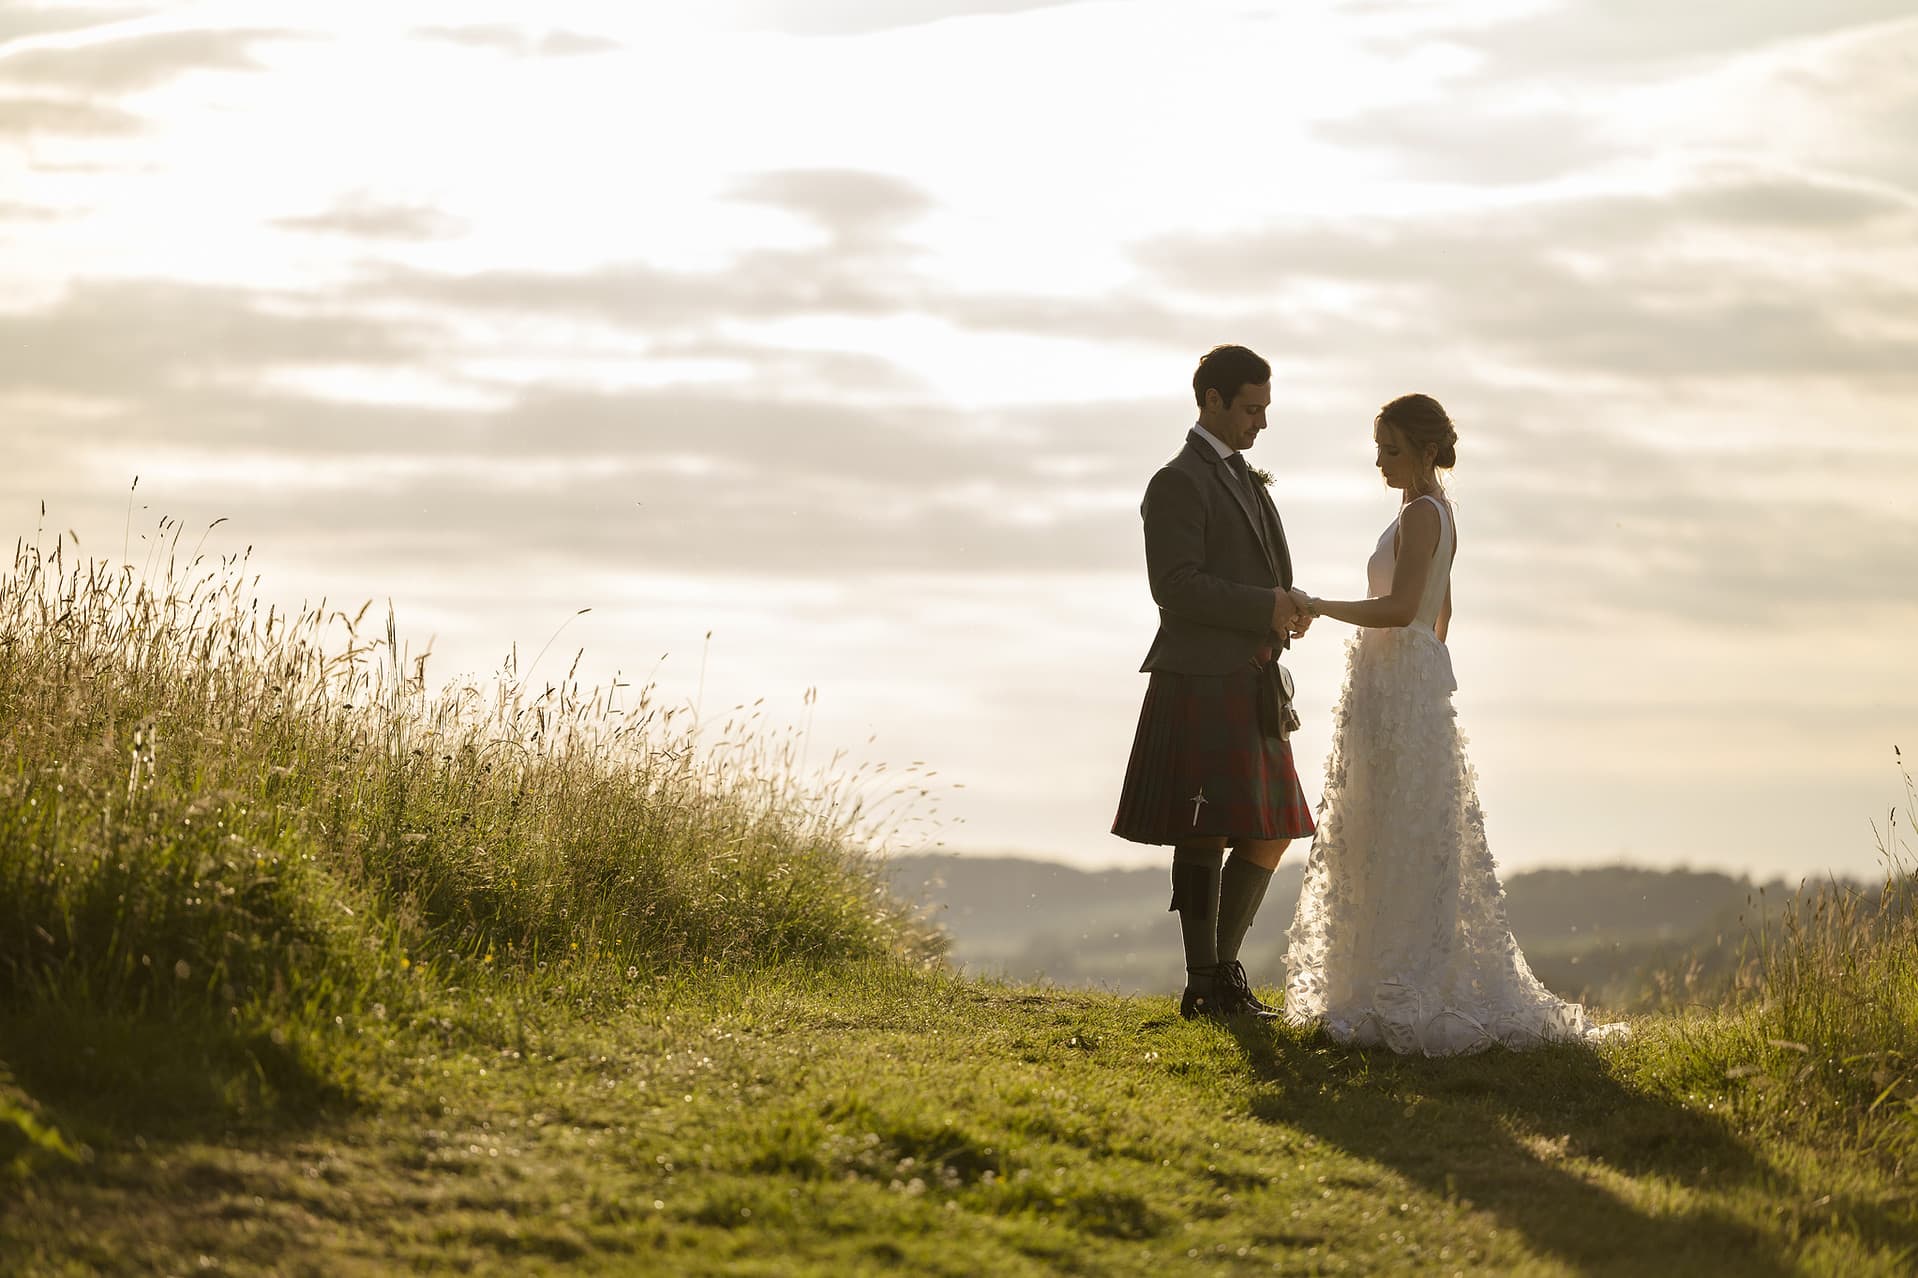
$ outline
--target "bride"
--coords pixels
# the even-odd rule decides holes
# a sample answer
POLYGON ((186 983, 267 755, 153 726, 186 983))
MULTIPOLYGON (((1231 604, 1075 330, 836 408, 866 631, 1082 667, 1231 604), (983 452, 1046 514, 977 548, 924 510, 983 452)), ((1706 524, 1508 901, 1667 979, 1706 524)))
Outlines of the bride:
POLYGON ((1319 1024, 1336 1039, 1434 1056, 1474 1052, 1498 1044, 1518 1049, 1548 1041, 1592 1041, 1625 1031, 1623 1024, 1595 1025, 1582 1006, 1557 999, 1534 977, 1510 931, 1470 767, 1450 697, 1456 687, 1445 639, 1451 614, 1450 571, 1457 545, 1453 514, 1435 472, 1455 465, 1456 431, 1442 406, 1428 395, 1412 394, 1391 401, 1375 417, 1376 464, 1390 487, 1403 493, 1399 516, 1383 533, 1367 565, 1369 599, 1325 601, 1294 590, 1306 611, 1361 627, 1349 645, 1347 677, 1336 714, 1317 838, 1311 850, 1286 956, 1286 1016, 1297 1024, 1319 1024))

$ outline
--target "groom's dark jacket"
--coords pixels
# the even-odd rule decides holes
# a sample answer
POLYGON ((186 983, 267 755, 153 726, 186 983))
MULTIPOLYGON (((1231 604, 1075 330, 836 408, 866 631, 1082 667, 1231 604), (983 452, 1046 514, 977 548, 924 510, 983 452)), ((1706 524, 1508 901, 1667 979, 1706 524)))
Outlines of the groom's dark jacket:
POLYGON ((1263 647, 1289 647, 1287 639, 1271 630, 1275 591, 1292 587, 1293 568, 1281 521, 1265 487, 1255 479, 1244 485, 1208 441, 1191 431, 1182 451, 1153 476, 1142 504, 1147 567, 1152 595, 1159 608, 1160 626, 1141 669, 1192 675, 1223 675, 1246 666, 1263 647))

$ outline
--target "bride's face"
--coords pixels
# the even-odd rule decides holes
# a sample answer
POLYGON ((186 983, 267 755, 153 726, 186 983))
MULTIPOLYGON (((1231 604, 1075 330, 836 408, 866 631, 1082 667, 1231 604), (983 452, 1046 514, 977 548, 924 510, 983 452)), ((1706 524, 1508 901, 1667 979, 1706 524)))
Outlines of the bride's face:
POLYGON ((1432 470, 1431 461, 1412 449, 1400 431, 1393 427, 1381 425, 1375 428, 1375 463, 1389 487, 1399 490, 1410 490, 1428 487, 1432 470))

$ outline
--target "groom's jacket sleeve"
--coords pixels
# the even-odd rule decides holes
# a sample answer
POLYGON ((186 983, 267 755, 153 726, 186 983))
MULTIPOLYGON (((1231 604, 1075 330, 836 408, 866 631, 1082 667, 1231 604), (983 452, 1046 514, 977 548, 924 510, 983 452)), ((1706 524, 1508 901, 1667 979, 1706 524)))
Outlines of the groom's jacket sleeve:
POLYGON ((1143 505, 1147 567, 1152 597, 1160 607, 1182 618, 1205 625, 1262 634, 1270 631, 1275 591, 1228 579, 1207 570, 1206 507, 1192 478, 1171 466, 1158 471, 1148 486, 1143 505))

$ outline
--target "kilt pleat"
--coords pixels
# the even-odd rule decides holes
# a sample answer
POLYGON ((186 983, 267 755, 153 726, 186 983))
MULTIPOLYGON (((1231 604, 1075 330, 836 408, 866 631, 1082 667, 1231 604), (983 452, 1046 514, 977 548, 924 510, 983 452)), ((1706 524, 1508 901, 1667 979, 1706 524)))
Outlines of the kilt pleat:
POLYGON ((1315 832, 1312 813, 1296 774, 1289 742, 1262 734, 1258 715, 1259 671, 1252 666, 1222 677, 1153 672, 1145 695, 1112 832, 1131 841, 1163 845, 1222 837, 1228 840, 1306 838, 1315 832))

